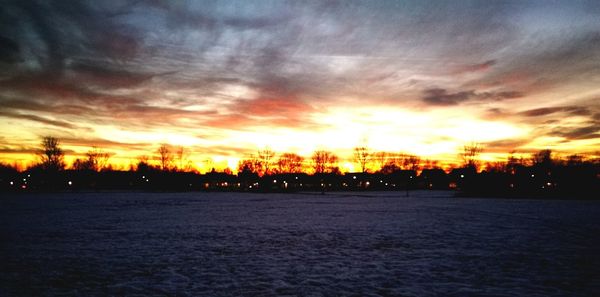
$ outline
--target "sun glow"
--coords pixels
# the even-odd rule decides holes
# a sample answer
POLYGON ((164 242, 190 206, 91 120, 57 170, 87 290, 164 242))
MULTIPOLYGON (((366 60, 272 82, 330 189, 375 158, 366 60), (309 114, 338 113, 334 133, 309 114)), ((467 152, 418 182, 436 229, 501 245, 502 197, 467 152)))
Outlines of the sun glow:
MULTIPOLYGON (((123 167, 136 162, 135 158, 144 155, 149 156, 152 161, 159 144, 167 144, 173 148, 184 147, 189 150, 189 158, 198 170, 205 172, 213 168, 220 169, 229 168, 235 170, 240 159, 256 153, 260 149, 268 148, 278 153, 291 152, 304 156, 308 162, 312 153, 318 149, 330 150, 340 157, 340 168, 344 171, 352 171, 356 169, 353 163, 353 147, 365 145, 374 151, 415 154, 426 158, 454 162, 458 153, 466 142, 485 142, 509 138, 524 137, 530 131, 517 125, 498 121, 488 121, 475 118, 456 111, 432 111, 426 113, 401 109, 369 107, 357 108, 331 107, 309 115, 316 124, 317 130, 304 127, 281 127, 270 125, 250 126, 246 129, 236 130, 210 128, 202 130, 203 134, 194 134, 195 131, 178 128, 175 132, 170 129, 128 130, 107 126, 94 128, 97 138, 112 140, 131 145, 129 149, 122 147, 102 147, 112 153, 111 161, 123 167), (232 147, 241 148, 236 152, 216 154, 210 152, 212 147, 232 147)), ((89 147, 68 145, 68 149, 73 152, 66 160, 71 161, 77 156, 83 156, 89 147)), ((549 144, 545 140, 541 145, 549 144)))

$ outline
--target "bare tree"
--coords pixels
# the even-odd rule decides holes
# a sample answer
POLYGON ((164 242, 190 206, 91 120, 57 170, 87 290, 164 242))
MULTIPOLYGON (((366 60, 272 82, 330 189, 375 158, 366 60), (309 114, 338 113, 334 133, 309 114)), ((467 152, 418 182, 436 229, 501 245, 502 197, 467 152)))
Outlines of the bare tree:
POLYGON ((60 146, 60 141, 56 138, 48 136, 43 137, 41 144, 42 148, 39 154, 41 161, 41 167, 46 170, 55 170, 55 171, 64 169, 65 165, 64 160, 64 152, 60 146))
POLYGON ((538 165, 538 166, 542 165, 547 166, 551 165, 553 162, 552 155, 552 151, 548 149, 544 149, 532 155, 532 159, 533 165, 538 165))
POLYGON ((380 171, 384 166, 388 164, 388 161, 390 154, 384 151, 380 151, 372 154, 373 158, 372 159, 376 162, 377 170, 379 170, 380 171))
POLYGON ((371 153, 369 148, 365 146, 360 146, 362 147, 355 147, 354 150, 354 159, 359 165, 361 169, 361 172, 367 172, 367 164, 368 166, 369 157, 371 153))
POLYGON ((273 159, 275 155, 275 152, 268 148, 264 148, 266 149, 260 150, 258 152, 258 159, 260 163, 261 167, 262 175, 267 175, 271 173, 271 166, 273 162, 273 159))
POLYGON ((404 169, 410 170, 417 171, 420 169, 421 160, 418 156, 408 154, 410 155, 404 155, 403 158, 403 165, 404 169))
POLYGON ((425 159, 423 163, 423 167, 427 169, 439 169, 438 162, 437 160, 427 159, 425 159))
POLYGON ((259 168, 257 168, 257 160, 251 156, 250 158, 240 160, 238 163, 238 169, 237 167, 238 174, 247 173, 257 173, 259 172, 259 168))
POLYGON ((402 169, 401 168, 398 163, 394 160, 389 160, 386 164, 381 167, 380 172, 384 174, 390 174, 398 171, 402 169))
POLYGON ((161 170, 166 171, 170 170, 172 166, 173 158, 173 157, 169 148, 166 144, 162 144, 157 150, 159 163, 160 163, 161 170))
POLYGON ((108 160, 111 156, 109 154, 95 147, 86 153, 86 158, 84 159, 77 158, 73 163, 72 167, 76 170, 81 170, 100 171, 108 167, 108 160))
POLYGON ((479 143, 478 143, 472 142, 474 143, 468 144, 463 146, 463 150, 461 154, 460 155, 463 160, 463 163, 465 167, 471 167, 477 169, 478 165, 478 158, 481 152, 482 152, 482 148, 479 143))
POLYGON ((177 166, 180 171, 191 171, 192 169, 192 164, 190 160, 189 159, 189 151, 182 146, 180 146, 176 149, 175 154, 176 159, 177 163, 177 166))
POLYGON ((279 172, 284 173, 298 173, 302 171, 302 166, 304 159, 303 157, 293 153, 283 153, 279 158, 277 162, 279 172))
POLYGON ((93 147, 91 150, 86 153, 86 155, 91 166, 91 169, 95 171, 100 171, 104 169, 108 166, 108 161, 111 155, 107 153, 102 150, 97 148, 98 147, 93 147))
POLYGON ((337 166, 336 165, 338 161, 338 157, 331 152, 323 150, 318 150, 313 153, 312 157, 313 167, 316 174, 330 172, 334 171, 337 166))
POLYGON ((580 165, 584 163, 584 156, 582 155, 577 154, 574 154, 567 156, 566 163, 569 166, 575 166, 580 165))

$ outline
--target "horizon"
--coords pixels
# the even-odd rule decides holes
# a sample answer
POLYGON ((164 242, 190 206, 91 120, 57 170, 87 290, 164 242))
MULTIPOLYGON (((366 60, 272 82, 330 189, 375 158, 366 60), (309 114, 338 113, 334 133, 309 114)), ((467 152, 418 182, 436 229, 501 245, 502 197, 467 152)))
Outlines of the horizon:
POLYGON ((119 3, 16 1, 5 4, 0 14, 0 124, 5 128, 0 136, 0 161, 28 166, 36 161, 35 153, 43 136, 58 137, 70 163, 94 147, 111 154, 110 162, 124 168, 144 155, 153 156, 160 144, 186 148, 195 167, 202 172, 215 168, 236 170, 238 162, 267 147, 278 153, 291 152, 309 158, 314 150, 329 150, 340 157, 340 167, 344 172, 357 171, 352 149, 363 145, 373 150, 417 155, 424 159, 439 160, 442 167, 461 163, 459 155, 464 145, 477 142, 484 148, 480 158, 483 162, 504 161, 511 150, 523 157, 547 148, 563 156, 573 154, 600 157, 600 18, 600 3, 593 1, 552 2, 546 1, 461 2, 457 3, 405 1, 343 2, 240 1, 216 2, 123 2, 119 3))

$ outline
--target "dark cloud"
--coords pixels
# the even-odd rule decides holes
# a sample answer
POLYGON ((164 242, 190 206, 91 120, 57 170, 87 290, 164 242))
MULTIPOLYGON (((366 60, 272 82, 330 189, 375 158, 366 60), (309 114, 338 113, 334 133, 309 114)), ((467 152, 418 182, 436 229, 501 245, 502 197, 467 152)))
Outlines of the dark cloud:
POLYGON ((84 85, 92 85, 105 87, 118 88, 135 87, 155 77, 170 75, 176 73, 175 71, 168 71, 161 73, 136 72, 125 69, 122 67, 116 67, 109 65, 100 65, 99 63, 87 62, 78 62, 69 66, 69 70, 73 72, 73 76, 84 85))
POLYGON ((600 31, 584 31, 552 36, 542 40, 536 39, 524 41, 523 45, 514 47, 509 59, 504 60, 490 71, 467 85, 473 86, 507 86, 525 90, 529 93, 540 92, 569 85, 573 82, 578 82, 599 77, 600 61, 600 31))
POLYGON ((490 92, 475 92, 474 90, 455 92, 457 93, 449 93, 446 89, 438 88, 431 88, 423 91, 422 100, 426 103, 432 105, 446 106, 455 105, 469 101, 499 101, 507 99, 518 98, 524 96, 520 92, 512 91, 490 92))
POLYGON ((506 153, 517 150, 517 149, 528 144, 533 140, 525 138, 519 138, 517 139, 504 139, 495 141, 487 142, 483 144, 486 152, 497 153, 506 153))
POLYGON ((586 126, 575 128, 565 127, 567 128, 558 128, 549 133, 549 135, 563 137, 569 140, 591 139, 600 138, 600 123, 593 123, 593 124, 586 126))
POLYGON ((76 127, 76 126, 68 122, 57 120, 55 120, 35 115, 27 114, 13 113, 15 112, 0 111, 0 117, 3 117, 19 119, 23 119, 40 123, 44 124, 58 127, 71 129, 76 127))
POLYGON ((79 137, 61 137, 60 139, 61 143, 69 145, 89 147, 91 148, 94 147, 101 148, 108 147, 112 148, 134 150, 143 150, 148 149, 148 143, 136 143, 122 142, 114 140, 110 140, 101 138, 79 137))
POLYGON ((20 50, 18 43, 11 39, 7 38, 3 36, 0 36, 0 61, 7 63, 14 63, 20 60, 19 54, 20 50))
POLYGON ((39 102, 31 100, 17 99, 5 99, 0 96, 0 107, 7 109, 11 109, 29 112, 46 112, 61 115, 76 115, 89 113, 93 111, 93 109, 89 107, 77 105, 65 105, 63 104, 57 105, 47 102, 39 102))
POLYGON ((422 100, 427 103, 434 105, 455 105, 469 100, 475 96, 475 91, 465 91, 454 93, 448 93, 447 90, 439 88, 433 88, 424 90, 422 100))
POLYGON ((35 155, 39 153, 39 149, 31 148, 27 148, 23 147, 19 148, 1 147, 0 148, 0 153, 7 154, 26 154, 35 155))
POLYGON ((498 62, 495 60, 489 60, 482 63, 473 64, 460 67, 454 72, 458 74, 469 73, 478 72, 482 72, 490 70, 490 68, 496 64, 498 62))
POLYGON ((535 117, 544 116, 561 112, 565 112, 574 115, 586 116, 591 114, 590 110, 586 107, 576 106, 561 106, 557 107, 548 107, 532 109, 520 112, 517 114, 526 117, 535 117))

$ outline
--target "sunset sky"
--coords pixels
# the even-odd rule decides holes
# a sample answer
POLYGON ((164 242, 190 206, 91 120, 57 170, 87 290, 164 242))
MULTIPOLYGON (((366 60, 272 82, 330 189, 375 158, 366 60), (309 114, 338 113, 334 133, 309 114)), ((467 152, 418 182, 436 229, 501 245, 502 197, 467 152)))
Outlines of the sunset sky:
POLYGON ((351 170, 352 147, 365 144, 374 150, 411 153, 448 162, 456 161, 458 151, 465 143, 478 142, 484 146, 484 159, 504 158, 509 151, 528 153, 546 148, 565 154, 574 153, 598 154, 600 150, 600 1, 156 1, 3 1, 0 18, 0 161, 31 163, 42 136, 49 135, 60 138, 70 161, 95 146, 111 153, 113 163, 128 164, 141 155, 152 155, 161 143, 187 147, 196 166, 235 166, 237 160, 266 147, 278 152, 294 152, 308 157, 316 149, 334 150, 342 159, 346 170, 351 170))

